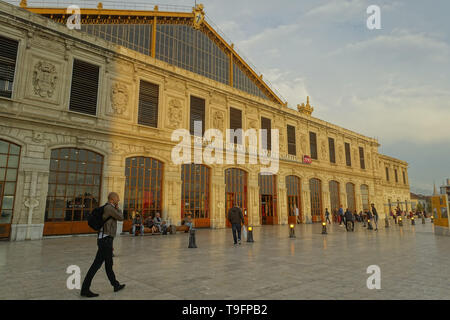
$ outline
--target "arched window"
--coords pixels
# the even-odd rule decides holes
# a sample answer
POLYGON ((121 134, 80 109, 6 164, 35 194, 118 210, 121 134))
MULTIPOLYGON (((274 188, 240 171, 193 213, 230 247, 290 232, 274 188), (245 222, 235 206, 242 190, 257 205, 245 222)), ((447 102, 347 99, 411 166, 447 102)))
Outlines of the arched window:
POLYGON ((20 146, 4 140, 0 140, 0 238, 5 238, 9 237, 10 231, 10 226, 14 209, 15 196, 16 192, 17 179, 21 148, 20 146))
POLYGON ((355 186, 354 184, 349 182, 349 183, 346 184, 347 202, 347 208, 348 208, 350 212, 354 213, 355 210, 356 212, 355 186))
POLYGON ((363 210, 365 211, 370 209, 369 204, 369 189, 367 185, 363 184, 360 188, 361 188, 361 194, 363 210))
POLYGON ((47 199, 45 217, 45 222, 58 222, 65 221, 67 222, 87 220, 88 214, 96 207, 100 206, 100 192, 102 176, 103 162, 103 156, 95 152, 83 149, 73 148, 62 148, 51 150, 50 169, 47 199))
POLYGON ((182 182, 182 206, 181 204, 182 211, 182 219, 189 212, 194 221, 196 227, 209 227, 210 212, 209 203, 210 169, 204 165, 196 164, 183 164, 181 176, 182 182))
MULTIPOLYGON (((243 170, 236 168, 230 168, 225 170, 226 198, 226 209, 225 213, 227 217, 229 209, 233 207, 234 203, 237 203, 244 213, 248 209, 247 190, 247 172, 243 170)), ((227 226, 231 226, 227 220, 227 226)), ((244 217, 247 219, 247 216, 244 217)))
POLYGON ((311 211, 312 221, 314 222, 318 222, 322 220, 321 215, 322 217, 322 193, 321 182, 320 180, 316 178, 312 178, 309 182, 310 188, 310 195, 311 211))
POLYGON ((155 159, 147 157, 132 157, 125 160, 125 174, 126 178, 125 185, 124 208, 124 220, 131 220, 133 211, 139 212, 144 219, 150 216, 154 217, 157 212, 161 213, 162 207, 162 185, 163 163, 155 159))
POLYGON ((332 214, 334 220, 337 217, 338 211, 341 204, 340 199, 340 192, 339 188, 340 188, 339 182, 333 180, 329 182, 330 201, 331 203, 330 213, 332 214))
POLYGON ((288 223, 296 223, 296 212, 298 209, 298 215, 301 220, 301 216, 302 218, 301 211, 301 188, 300 179, 296 176, 291 175, 286 177, 287 202, 288 204, 288 223))

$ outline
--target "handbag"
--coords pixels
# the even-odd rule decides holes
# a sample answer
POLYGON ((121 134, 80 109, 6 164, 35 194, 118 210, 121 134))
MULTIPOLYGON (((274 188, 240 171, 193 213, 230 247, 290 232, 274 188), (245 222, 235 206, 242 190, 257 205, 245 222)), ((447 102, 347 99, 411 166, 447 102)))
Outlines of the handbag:
POLYGON ((246 240, 247 236, 247 230, 245 224, 242 229, 242 234, 243 238, 245 238, 246 240))

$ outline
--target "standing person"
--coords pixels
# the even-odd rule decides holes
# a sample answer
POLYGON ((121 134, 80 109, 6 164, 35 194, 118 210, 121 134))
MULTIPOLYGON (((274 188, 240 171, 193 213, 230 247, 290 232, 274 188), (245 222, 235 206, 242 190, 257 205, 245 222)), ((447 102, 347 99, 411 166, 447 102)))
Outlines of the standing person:
POLYGON ((373 202, 372 204, 371 204, 371 205, 373 217, 374 217, 375 227, 376 225, 375 231, 379 230, 378 229, 378 224, 377 226, 378 219, 379 217, 376 209, 373 202))
POLYGON ((294 210, 296 218, 297 224, 300 224, 299 209, 297 206, 298 205, 295 205, 295 209, 294 210))
POLYGON ((342 206, 341 204, 338 212, 339 224, 341 227, 344 217, 344 212, 342 206))
POLYGON ((109 280, 114 289, 114 293, 124 288, 126 284, 121 284, 117 281, 112 268, 113 264, 113 241, 117 231, 117 221, 122 221, 124 220, 122 211, 119 209, 118 205, 120 200, 118 194, 112 191, 108 196, 108 203, 104 206, 103 215, 104 224, 101 230, 99 231, 97 239, 98 250, 95 258, 83 282, 80 295, 86 297, 97 297, 98 294, 91 292, 90 288, 93 278, 100 267, 105 261, 105 269, 109 280))
POLYGON ((235 203, 233 207, 229 209, 228 215, 228 219, 232 226, 232 232, 234 241, 234 245, 236 245, 238 240, 240 246, 241 242, 241 223, 244 224, 244 218, 242 212, 242 211, 236 203, 235 203))
POLYGON ((326 209, 325 214, 326 220, 330 225, 331 223, 331 221, 329 217, 330 214, 327 208, 326 209))

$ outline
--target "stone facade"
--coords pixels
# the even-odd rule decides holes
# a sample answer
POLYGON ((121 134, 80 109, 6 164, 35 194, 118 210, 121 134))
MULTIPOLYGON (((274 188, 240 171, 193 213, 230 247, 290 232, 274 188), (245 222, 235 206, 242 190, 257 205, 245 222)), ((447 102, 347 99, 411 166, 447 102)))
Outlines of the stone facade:
MULTIPOLYGON (((379 154, 377 141, 311 116, 308 112, 300 112, 248 94, 231 87, 139 53, 66 27, 43 17, 4 3, 0 3, 0 35, 19 41, 15 78, 12 99, 0 98, 0 138, 22 146, 10 240, 42 239, 43 233, 51 149, 63 147, 74 147, 92 150, 104 156, 101 197, 103 203, 109 191, 117 191, 123 199, 125 184, 125 159, 131 156, 153 157, 164 163, 162 216, 176 224, 180 222, 181 190, 181 167, 171 162, 171 150, 176 143, 171 141, 171 134, 175 128, 189 129, 189 96, 193 95, 206 99, 206 129, 214 127, 225 129, 229 122, 229 107, 242 110, 243 129, 260 128, 261 116, 271 119, 275 127, 285 129, 288 124, 296 127, 297 157, 287 156, 286 139, 280 140, 281 161, 278 175, 278 223, 286 224, 288 220, 285 180, 286 175, 297 175, 301 180, 303 221, 310 221, 309 178, 319 178, 322 182, 323 208, 330 207, 329 180, 340 181, 340 194, 342 205, 346 206, 345 183, 350 182, 355 184, 357 212, 362 209, 360 186, 365 183, 369 188, 369 201, 374 203, 382 216, 387 201, 410 201, 409 184, 402 183, 401 170, 407 175, 408 163, 379 154), (75 58, 100 65, 99 95, 96 117, 69 111, 68 104, 70 93, 72 63, 75 58), (139 80, 145 80, 159 85, 158 128, 153 128, 137 124, 139 80), (310 154, 309 131, 317 133, 318 159, 309 164, 302 163, 302 156, 310 154), (399 182, 386 181, 384 171, 386 166, 399 169, 399 182), (330 163, 328 152, 328 137, 335 138, 336 164, 330 163), (351 144, 352 168, 345 165, 344 141, 351 144), (366 168, 359 168, 358 147, 364 147, 366 168)), ((254 225, 260 225, 258 176, 260 165, 211 165, 210 208, 211 228, 225 228, 225 193, 224 170, 230 167, 242 168, 248 172, 248 184, 249 222, 254 225)))

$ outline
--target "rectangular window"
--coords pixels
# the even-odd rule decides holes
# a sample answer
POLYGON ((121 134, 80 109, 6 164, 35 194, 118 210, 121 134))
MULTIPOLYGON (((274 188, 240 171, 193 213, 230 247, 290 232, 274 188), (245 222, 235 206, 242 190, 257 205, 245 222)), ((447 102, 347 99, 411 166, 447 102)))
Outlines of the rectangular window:
POLYGON ((312 132, 309 133, 310 139, 310 155, 312 159, 318 159, 317 150, 317 140, 316 133, 312 132))
POLYGON ((387 170, 385 170, 386 172, 386 180, 389 181, 389 168, 388 167, 384 168, 387 170))
MULTIPOLYGON (((230 129, 233 130, 242 129, 242 111, 238 109, 230 107, 230 129)), ((238 137, 234 135, 233 142, 236 144, 242 144, 242 135, 239 140, 238 137)), ((230 139, 231 141, 231 136, 230 139)))
POLYGON ((6 38, 0 36, 0 97, 12 98, 12 92, 14 77, 18 45, 17 41, 6 38))
POLYGON ((80 60, 74 59, 73 66, 72 80, 70 97, 69 110, 96 116, 97 108, 98 89, 99 73, 99 66, 94 65, 80 60))
POLYGON ((330 162, 332 163, 336 163, 335 156, 335 143, 333 138, 328 138, 329 146, 329 152, 330 162))
POLYGON ((350 145, 349 143, 345 143, 345 150, 346 164, 347 166, 351 166, 351 156, 350 145))
POLYGON ((138 124, 154 127, 156 128, 158 124, 158 110, 159 90, 159 86, 145 81, 140 81, 139 97, 138 124))
POLYGON ((394 169, 395 178, 395 182, 398 183, 398 178, 397 169, 394 169))
POLYGON ((295 131, 295 127, 290 125, 287 125, 287 136, 288 150, 288 154, 296 156, 296 142, 295 131))
POLYGON ((403 176, 403 183, 406 184, 406 176, 405 171, 402 172, 403 176))
POLYGON ((190 101, 190 134, 194 136, 194 128, 195 122, 201 121, 201 136, 203 136, 205 129, 205 101, 204 99, 193 96, 191 96, 190 101))
POLYGON ((263 141, 262 148, 267 150, 271 150, 271 120, 267 118, 262 117, 261 120, 261 129, 266 130, 266 141, 263 141))
POLYGON ((359 147, 360 164, 361 169, 365 169, 365 162, 364 155, 364 151, 363 147, 359 147))

